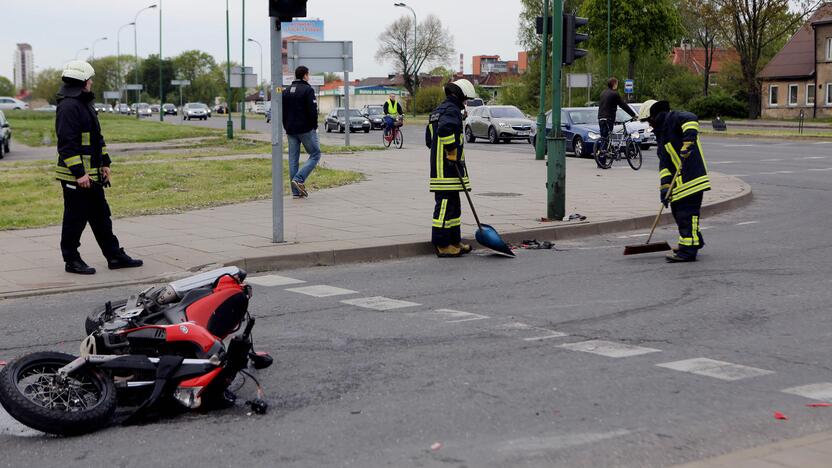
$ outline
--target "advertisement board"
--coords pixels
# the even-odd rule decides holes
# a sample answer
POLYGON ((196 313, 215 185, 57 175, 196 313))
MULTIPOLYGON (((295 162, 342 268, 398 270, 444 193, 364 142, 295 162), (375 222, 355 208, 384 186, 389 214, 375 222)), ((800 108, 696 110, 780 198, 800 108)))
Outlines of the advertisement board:
POLYGON ((324 41, 324 24, 323 20, 297 20, 290 22, 282 22, 281 27, 284 41, 292 36, 299 36, 307 38, 311 40, 320 41, 324 41))

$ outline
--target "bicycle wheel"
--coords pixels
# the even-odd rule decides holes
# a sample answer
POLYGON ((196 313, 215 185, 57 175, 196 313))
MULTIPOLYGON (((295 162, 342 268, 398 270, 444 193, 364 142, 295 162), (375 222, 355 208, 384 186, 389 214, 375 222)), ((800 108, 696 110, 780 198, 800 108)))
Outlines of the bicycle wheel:
POLYGON ((393 143, 397 148, 401 149, 403 145, 403 134, 401 130, 397 128, 394 135, 393 143))
POLYGON ((392 140, 391 138, 388 138, 388 130, 385 128, 382 133, 382 137, 383 145, 386 147, 390 147, 392 140))
POLYGON ((613 160, 613 154, 609 150, 607 145, 595 145, 594 158, 599 168, 605 169, 609 169, 611 167, 613 160))
POLYGON ((627 160, 630 166, 634 170, 639 170, 642 165, 642 154, 639 145, 632 141, 629 141, 627 148, 627 160))

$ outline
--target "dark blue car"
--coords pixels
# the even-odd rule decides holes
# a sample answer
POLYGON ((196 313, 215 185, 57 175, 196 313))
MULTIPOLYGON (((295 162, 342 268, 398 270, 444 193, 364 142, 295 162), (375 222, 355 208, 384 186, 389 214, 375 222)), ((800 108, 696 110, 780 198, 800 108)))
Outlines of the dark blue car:
MULTIPOLYGON (((566 141, 566 151, 574 153, 576 157, 593 157, 596 142, 600 137, 597 115, 598 107, 582 107, 580 108, 562 108, 561 113, 561 130, 566 141)), ((627 130, 631 132, 634 140, 639 144, 642 133, 647 124, 636 122, 627 123, 627 130)), ((619 108, 616 117, 616 122, 629 121, 631 116, 619 108)), ((552 130, 551 110, 547 114, 546 126, 547 132, 552 130)), ((614 128, 614 132, 620 132, 622 127, 618 125, 614 128)))

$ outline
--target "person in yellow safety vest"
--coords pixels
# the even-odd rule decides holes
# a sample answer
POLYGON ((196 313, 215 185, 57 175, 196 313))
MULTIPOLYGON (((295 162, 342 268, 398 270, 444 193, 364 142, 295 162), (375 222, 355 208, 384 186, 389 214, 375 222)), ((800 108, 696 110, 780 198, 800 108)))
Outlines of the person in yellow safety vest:
POLYGON ((458 257, 472 251, 471 245, 461 243, 461 209, 459 191, 470 190, 470 184, 464 162, 463 146, 464 144, 462 112, 466 101, 477 97, 474 87, 466 78, 445 85, 446 100, 439 105, 430 115, 425 134, 426 145, 430 148, 430 190, 435 195, 435 206, 432 223, 432 242, 438 257, 458 257))
POLYGON ((701 143, 699 139, 699 124, 698 117, 692 113, 681 111, 671 111, 668 101, 648 100, 640 107, 639 120, 648 122, 652 126, 657 139, 657 153, 659 160, 660 198, 665 207, 669 204, 680 234, 678 247, 666 256, 667 262, 695 262, 699 250, 705 245, 700 228, 700 213, 704 191, 710 190, 711 186, 701 143))
POLYGON ((396 121, 400 116, 403 116, 402 108, 399 102, 397 102, 395 94, 391 93, 388 99, 383 106, 385 127, 385 135, 389 135, 396 121))

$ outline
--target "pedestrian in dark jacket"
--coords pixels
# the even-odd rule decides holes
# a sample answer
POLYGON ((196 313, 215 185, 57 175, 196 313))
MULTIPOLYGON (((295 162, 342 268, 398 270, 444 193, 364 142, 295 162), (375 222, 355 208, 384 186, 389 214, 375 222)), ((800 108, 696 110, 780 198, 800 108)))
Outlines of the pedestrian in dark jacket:
POLYGON ((56 167, 56 177, 60 182, 63 190, 64 208, 61 242, 61 250, 67 272, 81 274, 94 274, 95 270, 82 260, 78 249, 82 232, 89 223, 110 269, 137 267, 143 264, 142 260, 133 259, 124 252, 112 230, 111 212, 103 189, 110 184, 110 159, 93 104, 94 95, 91 91, 94 68, 85 61, 72 61, 65 66, 62 76, 63 85, 58 94, 55 126, 58 143, 58 155, 56 167))
POLYGON ((289 175, 292 193, 295 198, 304 198, 308 196, 305 182, 318 163, 321 155, 317 132, 318 118, 318 112, 316 96, 314 90, 308 83, 309 69, 304 66, 299 66, 295 71, 295 79, 289 87, 283 92, 283 125, 288 138, 289 168, 289 175), (300 147, 301 143, 309 156, 307 162, 299 170, 300 147))
MULTIPOLYGON (((614 77, 610 77, 607 83, 607 88, 602 92, 599 100, 598 115, 599 128, 601 137, 597 143, 600 148, 604 148, 615 123, 615 117, 619 107, 633 118, 637 116, 628 104, 626 104, 618 92, 618 80, 614 77)), ((599 163, 598 163, 598 168, 606 168, 599 163)))

